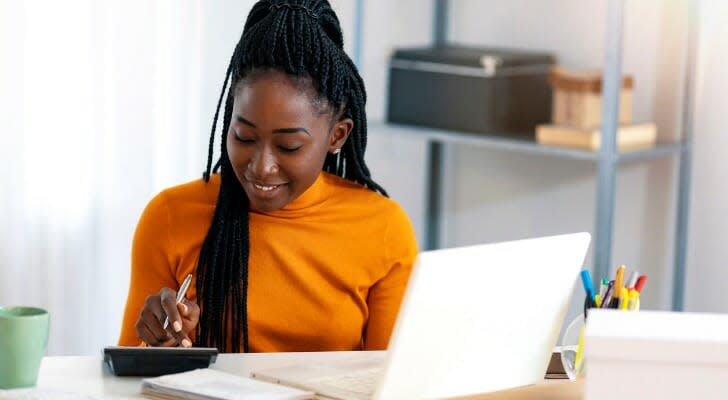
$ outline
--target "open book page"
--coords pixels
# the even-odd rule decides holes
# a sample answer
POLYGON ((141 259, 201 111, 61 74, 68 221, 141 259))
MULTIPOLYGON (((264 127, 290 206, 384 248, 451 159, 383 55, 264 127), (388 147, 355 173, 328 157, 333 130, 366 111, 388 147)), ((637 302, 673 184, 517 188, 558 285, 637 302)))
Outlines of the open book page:
POLYGON ((231 374, 209 369, 199 369, 191 371, 142 380, 142 393, 156 397, 168 399, 206 400, 301 400, 314 398, 314 393, 231 374))

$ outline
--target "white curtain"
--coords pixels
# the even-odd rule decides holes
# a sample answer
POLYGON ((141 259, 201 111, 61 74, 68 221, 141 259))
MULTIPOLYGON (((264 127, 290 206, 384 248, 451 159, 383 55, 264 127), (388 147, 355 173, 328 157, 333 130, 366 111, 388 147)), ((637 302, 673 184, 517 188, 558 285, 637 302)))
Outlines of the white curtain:
POLYGON ((128 284, 130 243, 135 225, 146 202, 159 190, 200 176, 206 151, 204 127, 212 116, 200 114, 200 2, 192 0, 125 0, 121 1, 71 0, 0 0, 0 235, 0 305, 32 305, 47 308, 52 316, 48 355, 97 354, 104 345, 116 343, 128 284))

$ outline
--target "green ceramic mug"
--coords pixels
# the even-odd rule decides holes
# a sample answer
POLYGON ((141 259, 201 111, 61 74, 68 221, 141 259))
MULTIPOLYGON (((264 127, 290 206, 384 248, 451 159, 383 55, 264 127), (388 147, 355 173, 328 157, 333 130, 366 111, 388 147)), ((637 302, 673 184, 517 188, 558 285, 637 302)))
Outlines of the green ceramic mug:
POLYGON ((0 389, 26 387, 35 386, 41 361, 46 349, 49 329, 49 315, 47 311, 39 308, 20 306, 0 307, 0 389))

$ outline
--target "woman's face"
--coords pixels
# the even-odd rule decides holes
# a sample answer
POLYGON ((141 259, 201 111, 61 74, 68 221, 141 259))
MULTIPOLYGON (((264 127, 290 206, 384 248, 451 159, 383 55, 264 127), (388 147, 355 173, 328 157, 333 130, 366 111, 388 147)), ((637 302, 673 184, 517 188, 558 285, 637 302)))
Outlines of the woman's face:
POLYGON ((227 152, 236 176, 250 200, 250 208, 255 211, 267 212, 280 209, 299 196, 311 186, 321 172, 327 153, 341 148, 353 126, 353 121, 347 118, 334 122, 330 111, 324 112, 314 105, 311 84, 303 84, 278 71, 268 71, 249 81, 242 80, 236 89, 230 126, 227 137, 227 152))

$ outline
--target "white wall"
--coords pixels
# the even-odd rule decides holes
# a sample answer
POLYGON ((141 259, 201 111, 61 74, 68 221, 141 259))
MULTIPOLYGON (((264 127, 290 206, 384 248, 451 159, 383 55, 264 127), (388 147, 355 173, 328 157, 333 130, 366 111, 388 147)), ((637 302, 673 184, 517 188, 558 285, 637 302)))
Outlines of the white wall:
POLYGON ((728 269, 725 265, 728 255, 728 249, 725 245, 728 231, 728 222, 726 218, 728 203, 728 165, 725 160, 728 153, 728 74, 725 69, 728 64, 728 4, 723 1, 710 1, 702 2, 698 79, 698 88, 695 106, 695 130, 693 157, 693 185, 691 193, 691 216, 689 224, 689 241, 686 309, 699 311, 728 312, 728 293, 725 289, 728 278, 728 269))
MULTIPOLYGON (((394 1, 379 0, 375 1, 364 1, 363 49, 361 73, 367 85, 368 99, 367 114, 370 122, 384 120, 387 94, 388 63, 391 53, 395 47, 428 45, 431 41, 432 33, 433 9, 429 2, 420 0, 398 0, 394 1)), ((425 222, 425 209, 424 196, 427 178, 425 174, 427 142, 414 138, 401 136, 392 136, 370 129, 366 159, 374 178, 388 191, 389 195, 403 206, 412 220, 421 248, 424 244, 425 222)))

